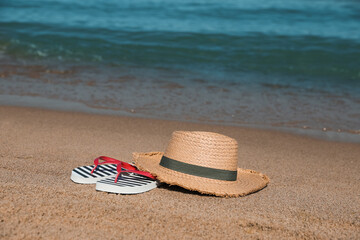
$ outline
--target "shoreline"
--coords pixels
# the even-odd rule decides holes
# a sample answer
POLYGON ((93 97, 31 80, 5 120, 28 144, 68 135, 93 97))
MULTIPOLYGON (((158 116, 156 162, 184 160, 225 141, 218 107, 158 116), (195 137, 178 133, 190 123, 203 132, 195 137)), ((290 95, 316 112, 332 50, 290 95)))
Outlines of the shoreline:
POLYGON ((331 142, 277 131, 184 122, 45 110, 35 108, 0 106, 0 200, 0 237, 4 239, 43 238, 85 238, 114 237, 131 238, 156 237, 161 239, 200 238, 265 238, 317 238, 321 239, 338 238, 357 239, 360 235, 360 223, 358 215, 360 157, 360 145, 355 143, 331 142), (174 130, 195 130, 216 132, 235 138, 239 143, 238 167, 260 171, 270 177, 270 184, 263 190, 241 198, 222 198, 203 195, 166 185, 143 194, 129 196, 96 192, 94 186, 76 184, 70 181, 71 170, 78 166, 91 164, 93 159, 101 155, 105 155, 126 161, 131 161, 132 152, 164 151, 171 134, 174 130))
POLYGON ((0 104, 5 105, 12 105, 38 107, 61 110, 66 110, 104 114, 120 115, 185 121, 192 122, 262 128, 269 128, 295 132, 338 141, 347 141, 360 142, 359 121, 360 112, 357 107, 359 100, 358 86, 349 84, 332 85, 330 79, 309 79, 301 84, 291 77, 286 75, 282 76, 276 74, 269 76, 259 73, 244 73, 231 77, 220 71, 219 76, 212 76, 190 70, 186 71, 130 66, 121 66, 117 67, 105 64, 75 63, 48 60, 11 59, 0 59, 3 65, 0 69, 0 79, 3 83, 0 88, 0 104), (323 87, 320 82, 327 82, 332 86, 323 87))
MULTIPOLYGON (((153 116, 148 116, 145 114, 139 113, 134 109, 129 109, 125 110, 100 108, 90 107, 84 103, 45 98, 46 97, 34 96, 20 96, 0 94, 0 106, 26 107, 35 108, 53 111, 75 112, 102 115, 139 118, 159 120, 177 121, 176 120, 170 117, 157 118, 153 116)), ((182 119, 178 121, 189 123, 206 124, 212 125, 248 128, 283 132, 325 140, 329 141, 344 142, 360 143, 360 130, 348 131, 344 131, 328 129, 323 130, 306 127, 302 128, 298 127, 276 126, 260 124, 241 123, 239 124, 215 121, 214 122, 197 120, 196 119, 186 120, 182 119)))

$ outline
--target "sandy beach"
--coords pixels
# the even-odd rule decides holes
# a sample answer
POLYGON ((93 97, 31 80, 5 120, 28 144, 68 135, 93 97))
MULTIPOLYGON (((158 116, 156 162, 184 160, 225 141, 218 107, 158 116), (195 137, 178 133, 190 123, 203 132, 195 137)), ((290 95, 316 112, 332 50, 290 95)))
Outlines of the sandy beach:
POLYGON ((169 121, 51 111, 39 109, 1 106, 0 111, 0 239, 7 239, 153 239, 259 239, 281 238, 298 239, 360 239, 359 198, 360 144, 332 142, 272 131, 213 125, 207 125, 169 121), (71 170, 78 166, 91 164, 94 158, 104 155, 131 162, 132 152, 163 151, 173 130, 197 130, 217 132, 235 138, 239 144, 239 167, 256 170, 268 175, 271 181, 268 187, 256 193, 240 198, 222 198, 197 194, 177 187, 164 185, 147 193, 136 195, 118 195, 95 191, 95 185, 74 184, 70 179, 71 170))

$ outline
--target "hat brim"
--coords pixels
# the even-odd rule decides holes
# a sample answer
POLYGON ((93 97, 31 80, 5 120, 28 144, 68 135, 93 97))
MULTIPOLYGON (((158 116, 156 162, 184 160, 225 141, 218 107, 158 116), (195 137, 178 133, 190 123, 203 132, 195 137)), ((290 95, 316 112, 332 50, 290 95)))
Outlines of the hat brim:
POLYGON ((237 181, 224 181, 200 177, 179 172, 160 166, 159 164, 164 153, 162 152, 149 152, 147 153, 133 153, 133 159, 138 169, 149 172, 157 178, 160 182, 164 182, 170 185, 176 185, 192 191, 197 191, 203 194, 207 194, 225 197, 233 197, 244 196, 262 189, 269 183, 269 179, 266 175, 250 170, 238 168, 237 171, 237 181))

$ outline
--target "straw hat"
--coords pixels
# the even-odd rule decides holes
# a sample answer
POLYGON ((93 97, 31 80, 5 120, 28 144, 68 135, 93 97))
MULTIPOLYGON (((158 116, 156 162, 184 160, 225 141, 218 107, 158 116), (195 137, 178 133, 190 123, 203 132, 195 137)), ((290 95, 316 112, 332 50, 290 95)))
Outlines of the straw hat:
POLYGON ((238 159, 238 146, 236 140, 220 134, 208 132, 188 131, 174 131, 165 152, 134 153, 133 156, 135 164, 140 170, 149 172, 156 177, 160 181, 172 185, 177 185, 187 189, 205 194, 227 197, 232 197, 243 196, 258 191, 265 187, 269 183, 269 179, 266 175, 250 170, 242 169, 237 167, 238 159))

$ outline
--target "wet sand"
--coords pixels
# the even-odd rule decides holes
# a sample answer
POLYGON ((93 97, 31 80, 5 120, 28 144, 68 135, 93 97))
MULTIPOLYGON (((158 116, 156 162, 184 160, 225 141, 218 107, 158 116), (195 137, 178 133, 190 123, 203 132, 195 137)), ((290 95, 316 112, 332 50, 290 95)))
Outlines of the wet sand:
POLYGON ((273 131, 214 125, 198 124, 180 122, 43 110, 32 108, 11 107, 1 106, 0 114, 0 239, 142 239, 146 238, 167 239, 232 239, 281 238, 360 239, 360 144, 332 142, 273 131), (103 155, 131 162, 132 152, 163 151, 173 130, 200 130, 217 132, 235 138, 239 144, 239 166, 265 173, 271 180, 269 186, 256 193, 241 198, 222 198, 203 195, 166 185, 146 193, 137 195, 118 195, 95 191, 95 185, 74 184, 70 179, 71 170, 78 166, 92 164, 93 158, 103 155))

